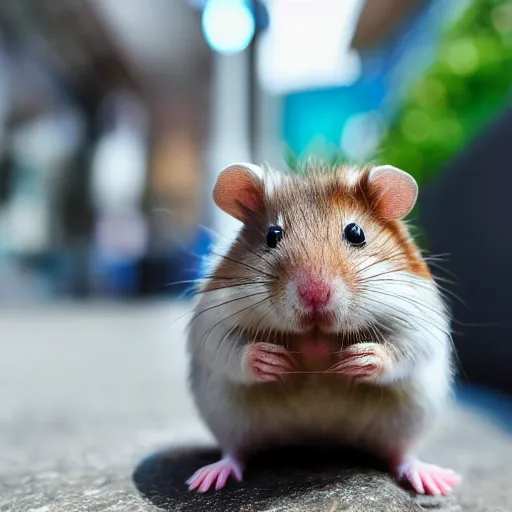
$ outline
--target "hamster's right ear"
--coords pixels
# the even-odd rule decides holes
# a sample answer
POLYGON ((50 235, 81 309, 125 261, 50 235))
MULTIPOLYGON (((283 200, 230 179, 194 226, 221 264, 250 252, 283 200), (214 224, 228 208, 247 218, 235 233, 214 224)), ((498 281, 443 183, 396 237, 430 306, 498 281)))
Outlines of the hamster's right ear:
POLYGON ((213 198, 217 206, 225 212, 242 222, 246 222, 249 212, 260 213, 263 211, 264 205, 263 197, 264 193, 264 189, 262 181, 255 171, 260 169, 255 166, 244 164, 234 164, 224 169, 218 176, 213 192, 213 198))

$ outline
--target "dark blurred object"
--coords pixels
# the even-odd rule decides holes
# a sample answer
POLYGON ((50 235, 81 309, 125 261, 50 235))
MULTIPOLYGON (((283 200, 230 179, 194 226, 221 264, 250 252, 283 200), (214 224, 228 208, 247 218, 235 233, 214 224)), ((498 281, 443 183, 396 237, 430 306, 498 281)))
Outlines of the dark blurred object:
MULTIPOLYGON (((449 253, 449 260, 442 263, 442 267, 455 275, 458 285, 445 285, 467 303, 468 308, 456 299, 453 304, 455 319, 454 330, 461 334, 455 334, 454 339, 463 370, 461 376, 471 382, 492 386, 512 393, 512 345, 509 340, 512 329, 512 268, 510 256, 512 249, 512 231, 508 224, 512 216, 512 175, 508 166, 512 136, 512 108, 479 136, 460 156, 455 159, 423 193, 421 200, 421 223, 426 232, 429 243, 429 250, 434 253, 449 253)), ((442 271, 437 273, 443 277, 448 277, 442 271)))
POLYGON ((9 198, 12 191, 13 185, 13 165, 12 160, 9 154, 4 153, 4 154, 0 156, 0 206, 7 202, 9 198))
POLYGON ((183 273, 183 255, 179 254, 144 258, 139 262, 138 269, 138 279, 136 295, 141 297, 165 295, 166 296, 179 296, 185 292, 191 286, 180 282, 184 280, 183 273))

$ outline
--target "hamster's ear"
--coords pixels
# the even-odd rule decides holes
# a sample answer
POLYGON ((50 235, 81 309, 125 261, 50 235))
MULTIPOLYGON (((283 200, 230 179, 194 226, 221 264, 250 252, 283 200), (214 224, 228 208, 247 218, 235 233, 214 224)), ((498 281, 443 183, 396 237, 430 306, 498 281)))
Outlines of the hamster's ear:
POLYGON ((372 195, 375 199, 380 217, 384 220, 397 220, 406 216, 413 208, 416 202, 418 194, 418 187, 414 178, 407 173, 399 169, 389 165, 374 167, 370 172, 369 177, 369 184, 372 195))
POLYGON ((262 181, 255 171, 257 167, 246 164, 234 164, 224 169, 218 176, 213 192, 213 198, 217 206, 230 215, 242 222, 246 221, 249 213, 254 212, 261 213, 263 210, 263 196, 264 190, 262 181))

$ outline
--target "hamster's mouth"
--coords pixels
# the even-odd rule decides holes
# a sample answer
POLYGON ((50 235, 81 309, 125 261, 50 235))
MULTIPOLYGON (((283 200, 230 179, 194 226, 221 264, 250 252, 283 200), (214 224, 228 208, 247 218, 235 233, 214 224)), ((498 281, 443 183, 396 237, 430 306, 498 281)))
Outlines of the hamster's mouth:
MULTIPOLYGON (((299 346, 303 348, 309 347, 314 351, 322 351, 329 347, 329 352, 336 352, 345 348, 353 344, 369 341, 380 341, 375 339, 374 331, 372 332, 364 330, 344 333, 336 332, 327 333, 316 327, 297 333, 290 333, 274 331, 273 336, 263 335, 261 341, 268 341, 288 347, 299 346)), ((257 342, 260 340, 256 337, 257 342)))
POLYGON ((318 330, 327 333, 331 331, 334 319, 332 317, 329 313, 315 312, 302 316, 300 320, 300 327, 304 332, 318 330))
POLYGON ((363 341, 370 341, 368 334, 363 332, 351 333, 333 333, 329 334, 322 331, 317 327, 311 330, 297 335, 291 340, 291 344, 297 352, 307 361, 317 361, 331 357, 337 354, 342 350, 351 345, 363 341))

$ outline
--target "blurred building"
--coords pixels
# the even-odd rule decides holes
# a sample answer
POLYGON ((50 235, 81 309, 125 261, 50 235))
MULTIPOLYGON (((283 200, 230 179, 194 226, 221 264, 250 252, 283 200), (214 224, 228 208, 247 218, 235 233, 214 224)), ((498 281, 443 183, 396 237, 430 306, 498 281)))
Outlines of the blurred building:
POLYGON ((440 155, 436 164, 462 149, 472 135, 500 109, 509 82, 496 64, 509 56, 510 0, 344 0, 85 0, 15 0, 0 4, 0 231, 1 300, 65 297, 130 297, 182 293, 185 286, 166 285, 196 277, 212 236, 203 224, 227 235, 238 226, 211 205, 210 192, 216 173, 235 160, 265 161, 280 167, 290 163, 290 157, 310 153, 356 161, 382 157, 407 168, 420 179, 430 176, 430 155, 440 155), (450 84, 460 88, 462 97, 483 103, 478 122, 458 119, 455 105, 442 103, 457 93, 450 84), (480 15, 476 43, 469 40, 471 21, 480 15), (440 66, 452 71, 458 81, 435 76, 440 66), (473 69, 489 70, 491 56, 495 65, 486 82, 473 69), (478 82, 484 83, 488 96, 475 93, 478 82), (435 143, 447 139, 455 141, 449 148, 435 143), (455 68, 449 63, 443 55, 455 55, 455 68), (476 59, 482 66, 471 68, 476 59))
POLYGON ((8 286, 3 288, 0 296, 8 302, 18 295, 43 298, 57 295, 134 294, 164 290, 180 266, 175 248, 178 240, 184 244, 195 242, 200 214, 202 151, 209 107, 208 88, 210 55, 201 32, 200 15, 184 2, 153 1, 149 7, 146 2, 129 1, 129 5, 113 1, 36 1, 4 2, 0 7, 0 30, 1 42, 0 127, 2 131, 1 222, 2 230, 1 252, 8 286))

